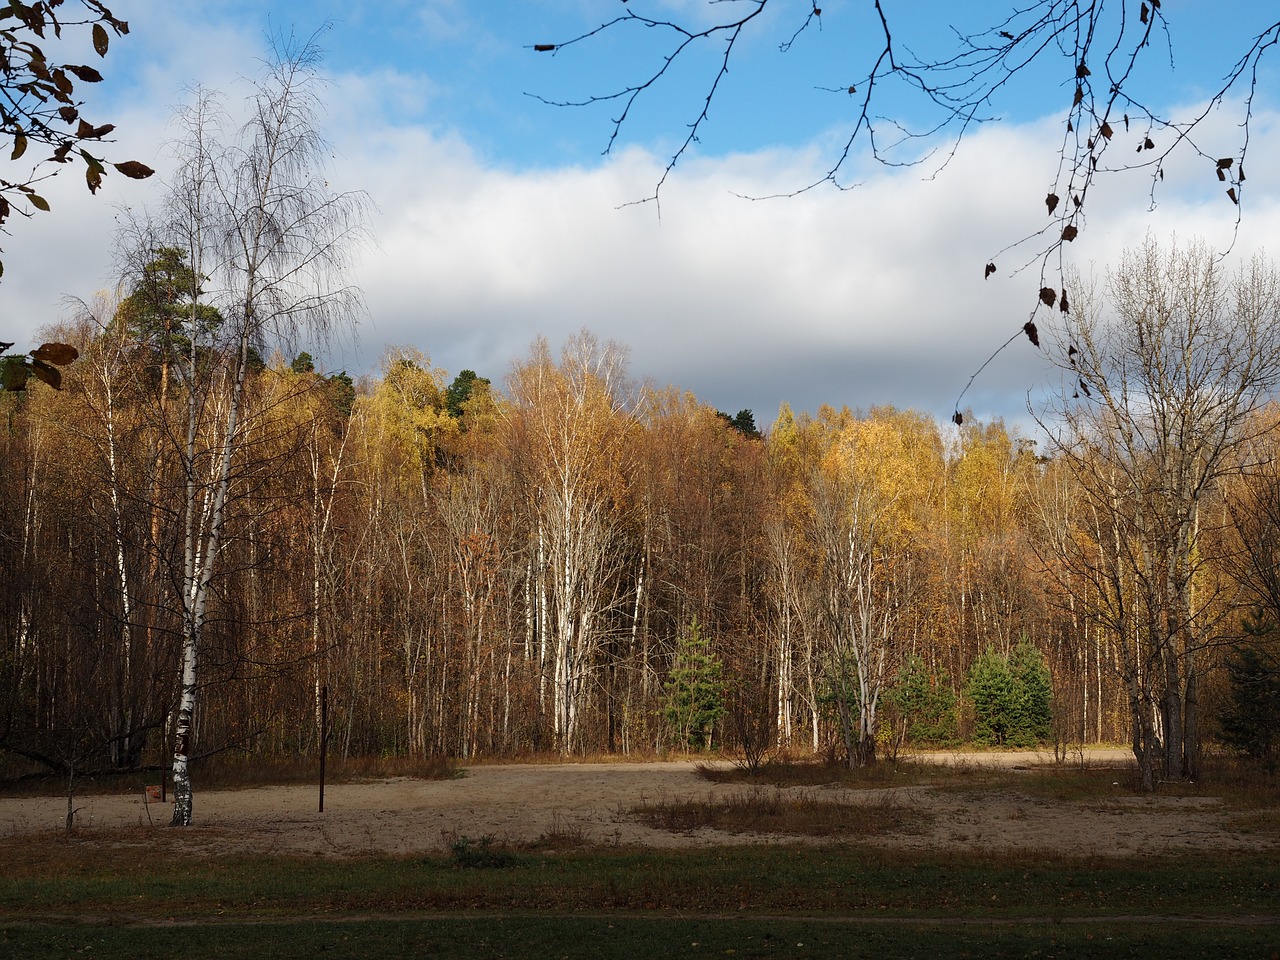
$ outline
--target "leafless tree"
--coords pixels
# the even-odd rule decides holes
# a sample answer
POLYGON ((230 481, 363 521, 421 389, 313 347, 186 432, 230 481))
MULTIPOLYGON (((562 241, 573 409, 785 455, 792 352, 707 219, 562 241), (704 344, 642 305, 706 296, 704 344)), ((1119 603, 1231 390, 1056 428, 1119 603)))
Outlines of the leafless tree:
POLYGON ((178 438, 186 486, 181 514, 184 530, 179 599, 182 608, 183 650, 173 765, 175 826, 192 823, 192 794, 189 765, 197 697, 199 656, 210 591, 221 549, 236 457, 246 441, 246 379, 258 352, 271 342, 288 341, 304 328, 320 338, 352 317, 361 304, 359 292, 345 283, 352 253, 364 237, 364 196, 332 192, 324 178, 326 147, 317 130, 319 52, 313 42, 298 44, 291 39, 278 43, 274 58, 249 100, 247 121, 229 137, 223 135, 225 120, 214 97, 199 95, 182 117, 185 131, 178 145, 179 171, 171 187, 169 214, 174 244, 185 250, 198 288, 190 292, 191 307, 213 302, 226 321, 203 342, 194 338, 183 373, 188 407, 185 437, 178 438))
POLYGON ((1067 387, 1040 421, 1051 437, 1052 453, 1067 463, 1079 485, 1078 536, 1063 540, 1075 582, 1090 617, 1113 635, 1132 712, 1134 751, 1148 790, 1157 772, 1174 777, 1196 775, 1200 740, 1199 686, 1205 649, 1222 637, 1224 603, 1207 571, 1214 560, 1206 508, 1224 477, 1241 467, 1261 420, 1254 415, 1280 385, 1280 279, 1272 265, 1257 257, 1231 276, 1204 245, 1163 248, 1150 239, 1108 275, 1103 297, 1079 281, 1069 285, 1075 308, 1055 330, 1067 387))

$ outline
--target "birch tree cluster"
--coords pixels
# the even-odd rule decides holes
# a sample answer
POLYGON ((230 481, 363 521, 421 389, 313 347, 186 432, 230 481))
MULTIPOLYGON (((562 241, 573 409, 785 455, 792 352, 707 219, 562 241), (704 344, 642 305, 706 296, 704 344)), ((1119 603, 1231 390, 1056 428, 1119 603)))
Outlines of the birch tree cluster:
POLYGON ((388 348, 379 372, 355 383, 282 349, 257 358, 241 338, 198 335, 232 320, 199 310, 166 329, 162 280, 191 279, 184 254, 163 249, 129 286, 52 334, 80 350, 58 392, 42 384, 0 398, 0 745, 8 762, 103 770, 171 763, 176 725, 189 723, 182 746, 190 761, 231 749, 250 758, 308 758, 318 753, 321 691, 328 691, 331 754, 461 757, 651 752, 705 745, 754 756, 780 749, 864 764, 904 747, 981 736, 973 670, 991 659, 1041 662, 1036 683, 1051 685, 1052 717, 1035 721, 1058 744, 1129 743, 1152 777, 1190 775, 1234 702, 1227 666, 1243 643, 1273 655, 1279 606, 1273 562, 1280 494, 1274 390, 1276 275, 1263 261, 1232 274, 1204 250, 1147 246, 1122 262, 1061 330, 1065 387, 1050 438, 1037 443, 998 422, 955 425, 892 407, 795 413, 784 404, 764 435, 744 430, 687 391, 638 385, 621 348, 583 331, 558 350, 539 338, 509 371, 449 374, 415 348, 388 348), (193 582, 204 583, 198 672, 189 673, 193 582), (223 511, 219 544, 207 539, 214 509, 223 511), (239 409, 229 452, 227 416, 239 409), (205 581, 192 577, 214 550, 205 581))

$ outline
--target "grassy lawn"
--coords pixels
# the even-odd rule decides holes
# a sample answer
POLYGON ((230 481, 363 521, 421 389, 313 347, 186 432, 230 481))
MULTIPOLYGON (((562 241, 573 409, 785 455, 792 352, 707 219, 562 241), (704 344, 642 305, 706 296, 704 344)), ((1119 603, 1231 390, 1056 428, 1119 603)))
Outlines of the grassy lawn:
POLYGON ((854 845, 738 847, 691 851, 595 850, 549 853, 456 846, 453 856, 343 860, 284 858, 180 858, 150 850, 75 840, 27 837, 0 840, 0 956, 29 957, 327 957, 622 957, 811 955, 824 957, 969 956, 1272 956, 1280 942, 1280 877, 1270 856, 1054 860, 1023 856, 909 855, 854 845))

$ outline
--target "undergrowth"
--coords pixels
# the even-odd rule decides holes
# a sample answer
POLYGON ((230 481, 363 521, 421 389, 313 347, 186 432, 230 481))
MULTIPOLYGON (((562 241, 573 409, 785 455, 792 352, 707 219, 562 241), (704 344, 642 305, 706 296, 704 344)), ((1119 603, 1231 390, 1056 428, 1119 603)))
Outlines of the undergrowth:
POLYGON ((756 787, 702 798, 648 800, 626 809, 624 813, 653 828, 676 832, 710 829, 734 833, 752 833, 815 837, 847 838, 877 835, 893 832, 918 832, 929 818, 925 812, 899 800, 886 797, 872 803, 858 803, 843 799, 823 796, 813 789, 785 790, 756 787))

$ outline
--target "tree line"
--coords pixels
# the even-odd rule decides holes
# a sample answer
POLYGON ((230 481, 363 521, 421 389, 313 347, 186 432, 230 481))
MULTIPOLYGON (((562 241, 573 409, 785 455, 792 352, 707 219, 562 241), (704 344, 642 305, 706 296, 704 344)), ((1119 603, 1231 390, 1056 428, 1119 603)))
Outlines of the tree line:
POLYGON ((782 409, 764 435, 678 389, 637 385, 621 348, 582 331, 557 354, 540 338, 497 384, 468 370, 452 378, 416 348, 389 348, 375 377, 318 373, 309 354, 253 349, 217 309, 193 309, 190 264, 179 249, 158 248, 134 281, 51 333, 80 350, 57 391, 41 384, 0 396, 0 570, 0 749, 57 770, 166 765, 184 709, 188 758, 234 749, 259 758, 316 753, 322 692, 329 694, 331 748, 349 756, 631 753, 718 746, 758 758, 778 749, 828 754, 856 766, 913 743, 1128 743, 1150 777, 1193 775, 1208 740, 1253 745, 1276 722, 1238 682, 1249 670, 1275 685, 1276 532, 1280 519, 1276 419, 1261 372, 1280 363, 1258 333, 1232 324, 1202 342, 1193 328, 1212 314, 1274 320, 1273 273, 1262 263, 1231 277, 1204 252, 1147 245, 1119 266, 1091 308, 1083 291, 1065 333, 1073 397, 1038 444, 997 422, 942 425, 912 410, 782 409), (199 673, 189 673, 193 569, 206 571, 199 673), (1117 363, 1123 351, 1100 345, 1104 331, 1126 336, 1138 359, 1117 363), (1226 368, 1249 384, 1200 379, 1193 374, 1226 368), (220 543, 198 540, 221 509, 220 543), (1150 326, 1162 313, 1181 338, 1150 326), (1191 309, 1186 283, 1202 282, 1191 309))

